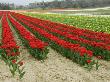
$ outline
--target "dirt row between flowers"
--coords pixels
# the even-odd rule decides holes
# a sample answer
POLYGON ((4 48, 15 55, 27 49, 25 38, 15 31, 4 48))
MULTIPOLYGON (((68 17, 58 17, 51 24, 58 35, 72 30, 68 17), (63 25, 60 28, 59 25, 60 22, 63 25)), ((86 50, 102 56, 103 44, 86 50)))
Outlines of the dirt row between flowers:
MULTIPOLYGON (((13 28, 11 28, 14 35, 15 39, 20 46, 20 58, 23 59, 24 64, 25 68, 24 71, 26 71, 26 74, 25 74, 23 79, 21 80, 20 81, 17 77, 19 76, 14 77, 14 78, 12 77, 10 72, 8 68, 3 61, 0 61, 0 82, 110 82, 110 62, 105 62, 107 61, 100 60, 100 63, 103 65, 97 71, 94 69, 90 71, 90 72, 85 69, 84 68, 79 66, 78 64, 74 63, 70 60, 65 58, 55 51, 53 49, 49 48, 49 52, 48 57, 44 62, 39 61, 30 56, 27 50, 22 44, 21 40, 18 37, 16 33, 13 28)), ((1 27, 0 29, 0 34, 1 32, 1 27)))

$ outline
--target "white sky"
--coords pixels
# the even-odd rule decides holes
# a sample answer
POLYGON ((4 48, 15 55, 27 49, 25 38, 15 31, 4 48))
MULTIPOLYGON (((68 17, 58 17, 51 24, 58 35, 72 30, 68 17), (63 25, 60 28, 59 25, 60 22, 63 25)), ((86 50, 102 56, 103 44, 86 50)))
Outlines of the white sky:
POLYGON ((54 1, 52 0, 0 0, 0 3, 4 2, 5 3, 15 3, 17 5, 28 5, 26 4, 34 2, 37 1, 35 2, 46 1, 54 1))

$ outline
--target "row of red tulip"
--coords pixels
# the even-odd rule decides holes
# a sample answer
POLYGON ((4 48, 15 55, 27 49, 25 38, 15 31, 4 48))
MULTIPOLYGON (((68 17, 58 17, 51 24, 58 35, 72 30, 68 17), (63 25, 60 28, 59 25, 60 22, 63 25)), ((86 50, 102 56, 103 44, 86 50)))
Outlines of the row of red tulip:
POLYGON ((110 52, 105 50, 110 50, 110 46, 109 46, 103 42, 99 42, 87 40, 79 37, 77 35, 75 36, 71 34, 70 34, 67 32, 61 32, 61 31, 57 29, 51 28, 51 26, 45 25, 45 20, 43 23, 43 20, 40 24, 39 21, 32 20, 30 17, 30 19, 25 17, 24 15, 23 17, 19 15, 13 14, 14 17, 22 22, 25 22, 25 24, 28 22, 33 22, 31 23, 38 25, 36 26, 40 25, 38 26, 45 28, 45 30, 49 29, 47 30, 52 33, 56 33, 66 37, 67 38, 72 39, 70 40, 76 41, 81 44, 87 44, 86 46, 84 45, 84 47, 89 47, 87 45, 94 47, 92 48, 91 48, 95 55, 97 56, 101 56, 103 59, 108 60, 109 60, 110 57, 109 56, 110 53, 108 53, 110 52), (100 52, 99 49, 97 54, 97 51, 94 51, 98 48, 100 48, 100 52), (26 23, 23 19, 27 20, 27 21, 26 23), (105 53, 100 53, 103 52, 105 53))
POLYGON ((45 20, 37 19, 33 19, 35 20, 39 21, 38 20, 42 22, 43 21, 44 22, 45 21, 46 26, 47 25, 50 25, 54 27, 55 28, 57 28, 61 30, 62 31, 70 32, 70 33, 79 35, 80 36, 84 36, 93 40, 98 40, 99 41, 100 40, 108 43, 109 45, 110 43, 110 34, 105 33, 101 32, 95 32, 91 30, 83 29, 78 28, 71 26, 58 23, 56 23, 49 21, 45 20))
POLYGON ((53 23, 51 25, 50 23, 52 22, 47 21, 49 22, 46 22, 42 21, 43 24, 50 26, 52 26, 52 28, 54 28, 58 29, 63 32, 71 33, 73 35, 77 35, 79 37, 83 37, 83 36, 88 39, 92 41, 100 42, 104 42, 106 44, 110 44, 110 37, 105 35, 104 37, 104 34, 106 33, 97 32, 93 32, 89 30, 85 29, 76 28, 71 26, 67 26, 58 24, 57 25, 53 23))
MULTIPOLYGON (((92 54, 93 56, 92 51, 85 49, 87 48, 82 47, 81 48, 79 44, 73 44, 64 40, 61 39, 47 32, 46 31, 39 28, 29 22, 28 22, 25 20, 21 21, 28 26, 33 30, 39 33, 40 35, 45 37, 46 38, 47 38, 52 41, 65 48, 72 50, 74 53, 74 51, 80 53, 80 57, 83 57, 86 53, 88 56, 88 57, 92 58, 92 54)), ((88 60, 87 59, 87 61, 88 61, 88 60)))
MULTIPOLYGON (((60 30, 65 31, 72 32, 70 33, 81 35, 79 36, 84 36, 91 39, 96 40, 100 40, 108 43, 108 40, 110 45, 110 43, 109 38, 110 40, 110 34, 99 32, 92 31, 90 30, 77 28, 72 26, 69 26, 57 23, 58 24, 55 24, 56 25, 58 26, 54 26, 52 27, 60 28, 60 30)), ((50 22, 50 21, 46 22, 44 23, 46 24, 50 22)), ((50 24, 53 25, 55 25, 53 24, 55 23, 50 24)))
POLYGON ((10 50, 15 48, 19 48, 17 45, 16 41, 15 40, 12 32, 9 25, 7 19, 6 14, 5 12, 2 18, 2 22, 1 20, 2 24, 2 46, 1 47, 6 49, 10 49, 10 50))
POLYGON ((3 17, 2 15, 2 22, 1 20, 2 28, 2 39, 0 49, 2 52, 0 52, 1 56, 0 55, 2 61, 3 60, 6 64, 7 65, 8 65, 11 72, 13 76, 14 76, 17 71, 18 73, 20 78, 22 78, 22 76, 26 73, 21 69, 24 67, 20 67, 24 64, 23 63, 21 60, 19 60, 20 51, 19 53, 19 45, 18 47, 17 43, 14 38, 10 25, 8 23, 7 16, 7 12, 1 12, 0 13, 2 13, 3 17))
POLYGON ((44 44, 47 44, 38 39, 33 35, 31 34, 33 33, 31 33, 26 29, 19 23, 11 17, 10 16, 9 14, 8 17, 14 26, 16 26, 17 29, 22 37, 26 39, 29 43, 32 48, 40 48, 41 49, 45 47, 46 45, 44 44), (38 43, 39 43, 39 44, 38 45, 38 43))
MULTIPOLYGON (((19 23, 19 22, 17 22, 16 20, 12 18, 8 13, 8 17, 13 26, 12 24, 17 30, 19 32, 19 34, 22 38, 25 39, 25 44, 27 42, 27 45, 29 45, 32 48, 30 50, 33 50, 34 51, 36 49, 37 51, 38 52, 39 49, 39 52, 42 52, 38 55, 38 53, 36 53, 36 51, 32 53, 33 56, 39 59, 43 59, 42 57, 44 57, 44 56, 40 57, 41 56, 41 53, 45 52, 41 50, 45 50, 46 47, 47 47, 48 44, 38 39, 38 38, 35 37, 32 33, 27 30, 24 26, 19 23)), ((47 55, 47 54, 44 54, 44 55, 47 55)), ((29 51, 32 52, 32 51, 29 51)), ((29 48, 29 47, 28 47, 29 48)), ((43 54, 42 54, 43 55, 43 54)))
MULTIPOLYGON (((33 23, 38 25, 44 28, 49 30, 51 32, 59 34, 66 37, 67 38, 72 39, 70 40, 78 41, 78 42, 90 45, 94 47, 97 47, 105 49, 110 50, 109 48, 110 46, 109 47, 106 43, 102 42, 99 42, 87 40, 79 37, 80 36, 74 35, 73 35, 67 32, 63 32, 57 29, 53 28, 52 29, 50 25, 43 24, 46 22, 38 23, 40 21, 36 21, 30 20, 32 21, 29 20, 24 17, 22 18, 25 18, 25 20, 28 20, 29 22, 33 22, 33 23)), ((15 17, 21 21, 23 21, 21 17, 20 19, 19 16, 17 16, 15 17)), ((80 34, 80 33, 79 32, 79 34, 80 34)), ((87 34, 86 33, 86 35, 87 35, 87 34)))
MULTIPOLYGON (((81 29, 70 26, 65 25, 57 23, 52 22, 45 20, 37 19, 30 17, 24 15, 18 14, 17 15, 22 17, 23 18, 25 17, 26 18, 29 20, 31 18, 32 18, 33 21, 39 21, 41 23, 45 24, 49 26, 51 26, 55 28, 60 29, 60 31, 64 32, 65 31, 71 33, 75 35, 82 36, 86 37, 92 40, 92 41, 95 40, 93 41, 98 41, 103 42, 107 44, 110 44, 110 35, 105 33, 100 32, 96 32, 89 30, 85 29, 87 30, 83 29, 81 29), (23 16, 24 16, 24 17, 23 17, 23 16)), ((11 13, 14 14, 16 13, 11 13)))
POLYGON ((3 13, 4 12, 0 11, 0 15, 3 15, 3 13))

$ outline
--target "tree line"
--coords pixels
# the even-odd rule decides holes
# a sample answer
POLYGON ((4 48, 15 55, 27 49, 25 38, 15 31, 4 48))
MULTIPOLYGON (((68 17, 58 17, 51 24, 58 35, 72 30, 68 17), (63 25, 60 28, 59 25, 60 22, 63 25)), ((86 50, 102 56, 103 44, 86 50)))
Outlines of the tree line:
POLYGON ((43 2, 45 1, 38 3, 37 2, 35 7, 35 4, 31 5, 30 8, 36 8, 34 7, 45 8, 87 8, 100 7, 110 6, 110 0, 53 0, 55 1, 47 2, 43 2))
POLYGON ((10 4, 4 3, 0 3, 0 10, 8 10, 12 9, 10 6, 10 4))
MULTIPOLYGON (((20 5, 19 9, 23 9, 38 8, 43 8, 41 9, 50 8, 88 8, 101 7, 110 6, 110 0, 54 0, 50 2, 45 1, 47 2, 42 1, 42 2, 35 3, 37 2, 33 3, 31 3, 27 6, 23 6, 21 7, 20 5)), ((14 4, 12 4, 4 3, 0 3, 0 10, 4 10, 17 9, 17 6, 16 9, 14 4)))

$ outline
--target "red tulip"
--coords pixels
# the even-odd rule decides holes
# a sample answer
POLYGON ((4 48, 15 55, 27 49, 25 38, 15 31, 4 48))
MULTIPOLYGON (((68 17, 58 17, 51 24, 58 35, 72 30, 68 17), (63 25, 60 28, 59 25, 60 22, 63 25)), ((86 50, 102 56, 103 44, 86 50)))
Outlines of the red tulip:
POLYGON ((102 59, 102 56, 97 56, 98 59, 102 59))
POLYGON ((16 61, 15 59, 13 60, 12 61, 13 64, 17 62, 16 61))
POLYGON ((17 63, 21 66, 23 65, 23 62, 21 61, 17 63))
POLYGON ((85 61, 89 64, 90 62, 91 64, 91 60, 90 60, 85 61))

